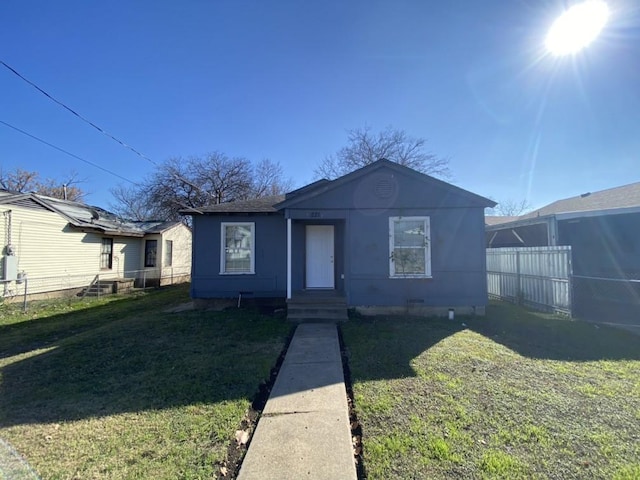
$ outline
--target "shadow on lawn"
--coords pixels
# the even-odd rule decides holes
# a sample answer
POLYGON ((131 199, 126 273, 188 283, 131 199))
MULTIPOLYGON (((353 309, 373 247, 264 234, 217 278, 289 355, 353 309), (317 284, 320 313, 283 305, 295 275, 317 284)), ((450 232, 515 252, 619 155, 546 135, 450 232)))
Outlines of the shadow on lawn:
MULTIPOLYGON (((261 315, 254 311, 162 313, 168 297, 149 297, 128 299, 85 310, 0 328, 0 358, 25 354, 2 367, 0 389, 0 426, 74 420, 126 412, 136 412, 254 397, 260 383, 266 380, 292 327, 282 319, 261 315)), ((411 361, 431 347, 463 330, 472 330, 529 358, 575 361, 640 359, 640 337, 607 327, 596 328, 593 324, 567 320, 526 310, 499 302, 488 307, 486 317, 459 317, 454 321, 439 319, 355 319, 341 326, 344 341, 351 354, 351 373, 359 379, 390 379, 416 376, 411 361)))
MULTIPOLYGON (((108 324, 121 318, 123 309, 127 310, 128 315, 144 312, 150 305, 150 299, 138 296, 130 296, 111 300, 108 304, 93 306, 72 311, 63 311, 64 305, 59 302, 57 308, 62 311, 53 315, 23 321, 6 325, 0 325, 0 360, 12 356, 57 344, 67 338, 83 332, 103 327, 108 324)), ((46 302, 42 302, 35 310, 35 313, 46 308, 46 302)), ((77 307, 81 304, 75 303, 73 307, 77 307)))
POLYGON ((363 318, 345 324, 342 329, 345 344, 351 353, 351 368, 354 376, 361 380, 390 379, 416 376, 410 362, 425 351, 450 336, 464 330, 470 330, 482 335, 528 358, 567 361, 625 360, 640 360, 640 337, 621 330, 532 311, 504 303, 492 303, 488 308, 486 317, 456 317, 455 321, 440 319, 421 319, 393 318, 385 319, 363 318))
POLYGON ((466 323, 470 329, 491 339, 528 358, 576 361, 618 360, 640 360, 640 337, 620 329, 533 311, 503 302, 494 302, 487 309, 487 317, 470 318, 466 323))
POLYGON ((9 332, 21 340, 22 347, 9 348, 0 341, 2 357, 46 349, 33 355, 17 359, 1 368, 0 399, 0 426, 67 421, 110 415, 116 413, 166 409, 171 407, 243 398, 252 399, 261 381, 267 379, 291 327, 282 320, 264 316, 252 311, 241 310, 230 314, 211 312, 192 312, 168 315, 152 301, 126 299, 82 312, 75 312, 19 325, 0 328, 0 336, 9 332), (28 335, 29 324, 33 325, 35 333, 28 335))

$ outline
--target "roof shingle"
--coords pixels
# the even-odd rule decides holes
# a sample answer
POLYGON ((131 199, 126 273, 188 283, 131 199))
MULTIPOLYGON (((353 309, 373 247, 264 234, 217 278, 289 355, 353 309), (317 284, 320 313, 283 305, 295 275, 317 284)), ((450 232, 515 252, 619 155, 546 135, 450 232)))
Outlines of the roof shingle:
POLYGON ((640 207, 640 182, 636 182, 631 184, 576 196, 559 200, 522 216, 517 219, 525 219, 554 214, 611 209, 636 207, 640 207))
POLYGON ((274 206, 285 199, 285 195, 273 195, 254 199, 229 202, 212 205, 196 208, 185 209, 181 211, 182 214, 193 215, 212 213, 274 213, 278 211, 274 206))

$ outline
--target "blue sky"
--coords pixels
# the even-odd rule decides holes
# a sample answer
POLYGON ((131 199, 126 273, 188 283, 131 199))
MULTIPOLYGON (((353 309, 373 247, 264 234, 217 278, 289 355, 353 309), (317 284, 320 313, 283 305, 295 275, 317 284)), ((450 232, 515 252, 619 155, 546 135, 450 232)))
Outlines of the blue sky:
MULTIPOLYGON (((454 184, 493 199, 526 199, 535 207, 569 196, 640 181, 640 3, 635 0, 608 0, 612 16, 599 39, 575 57, 554 58, 544 51, 544 37, 553 20, 570 2, 555 0, 501 0, 304 2, 296 1, 59 1, 4 0, 0 5, 0 59, 67 105, 156 162, 216 151, 257 161, 265 157, 280 162, 299 187, 313 180, 313 170, 324 157, 346 144, 346 130, 367 125, 378 131, 390 125, 427 140, 430 152, 450 158, 454 184)), ((0 119, 137 183, 155 166, 104 136, 52 102, 6 69, 0 66, 0 119)), ((85 180, 86 202, 106 208, 112 200, 109 189, 123 180, 63 154, 0 124, 0 163, 3 169, 20 168, 39 171, 44 177, 61 177, 74 170, 85 180)))

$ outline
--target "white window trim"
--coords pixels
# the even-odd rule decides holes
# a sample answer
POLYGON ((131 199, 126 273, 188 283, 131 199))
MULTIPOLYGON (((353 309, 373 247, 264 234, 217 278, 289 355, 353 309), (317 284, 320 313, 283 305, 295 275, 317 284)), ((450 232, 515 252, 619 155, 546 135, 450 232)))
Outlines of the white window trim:
POLYGON ((221 222, 221 226, 220 261, 220 275, 250 275, 255 274, 255 222, 221 222), (251 254, 250 271, 246 272, 226 272, 225 239, 226 226, 247 226, 250 228, 252 240, 251 245, 251 254))
POLYGON ((430 216, 398 216, 396 217, 389 217, 389 270, 391 279, 432 278, 431 267, 431 239, 430 216), (425 251, 425 274, 410 274, 400 273, 396 274, 395 269, 395 263, 393 259, 393 255, 395 244, 394 234, 395 236, 394 222, 400 220, 423 221, 425 226, 425 236, 426 240, 425 251))

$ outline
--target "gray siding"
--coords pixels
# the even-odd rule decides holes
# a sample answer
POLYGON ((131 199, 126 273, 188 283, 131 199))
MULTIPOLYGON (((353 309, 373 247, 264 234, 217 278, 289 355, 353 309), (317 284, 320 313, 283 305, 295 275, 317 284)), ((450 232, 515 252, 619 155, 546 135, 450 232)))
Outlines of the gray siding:
POLYGON ((484 238, 483 239, 484 217, 483 208, 469 209, 460 208, 441 210, 402 210, 402 216, 429 216, 431 220, 431 248, 432 278, 419 279, 403 278, 389 278, 389 217, 400 215, 399 210, 389 210, 374 216, 355 211, 351 216, 349 226, 350 259, 347 276, 347 292, 349 305, 358 306, 376 305, 385 306, 403 306, 413 302, 427 306, 485 306, 487 302, 484 238))
POLYGON ((638 235, 640 223, 640 213, 588 217, 558 222, 559 240, 562 245, 572 245, 574 274, 578 275, 621 278, 640 278, 640 239, 638 235))
POLYGON ((345 293, 349 306, 405 306, 409 304, 437 307, 482 306, 487 305, 486 264, 484 230, 484 209, 488 201, 450 185, 423 176, 401 173, 389 168, 381 168, 329 189, 324 186, 304 192, 298 199, 292 197, 281 216, 194 215, 193 281, 192 288, 194 298, 237 297, 240 291, 250 291, 255 297, 286 296, 286 217, 292 219, 292 291, 305 289, 305 225, 330 224, 335 226, 335 275, 336 289, 345 293), (398 216, 428 216, 430 220, 431 262, 431 278, 390 278, 389 249, 389 218, 398 216), (220 224, 224 221, 253 221, 256 226, 256 275, 220 275, 220 224))
POLYGON ((194 216, 193 233, 192 293, 193 298, 236 298, 240 292, 251 292, 252 297, 286 297, 286 222, 283 216, 238 216, 194 216), (221 222, 255 222, 255 274, 229 275, 220 275, 221 237, 221 222))

